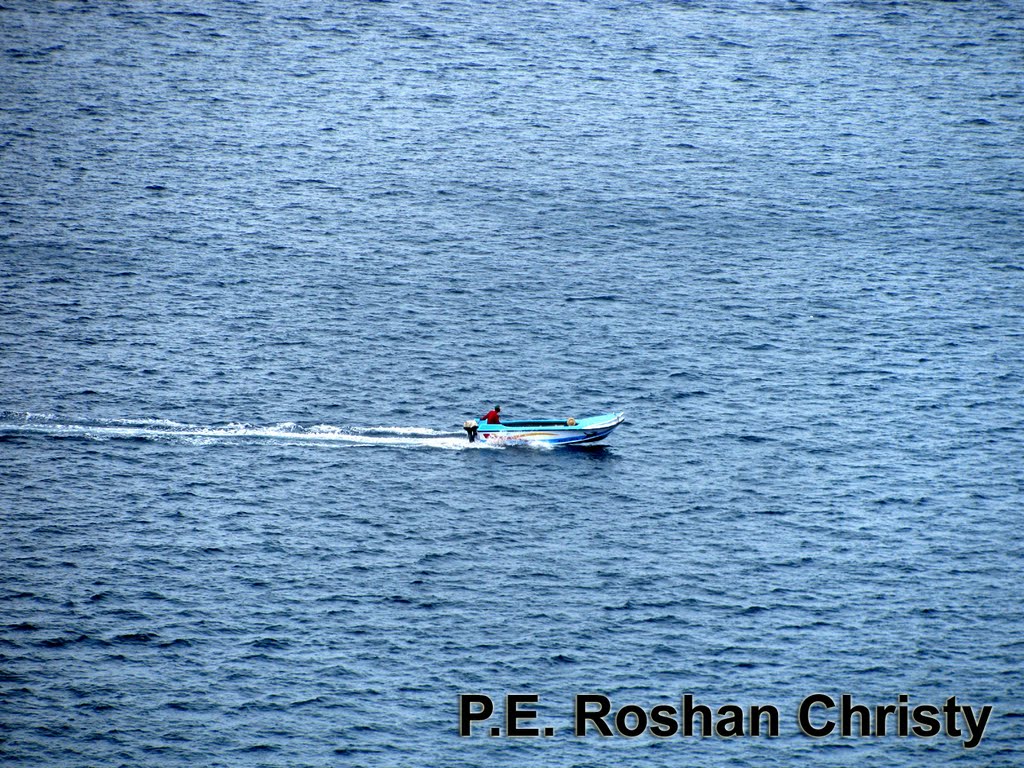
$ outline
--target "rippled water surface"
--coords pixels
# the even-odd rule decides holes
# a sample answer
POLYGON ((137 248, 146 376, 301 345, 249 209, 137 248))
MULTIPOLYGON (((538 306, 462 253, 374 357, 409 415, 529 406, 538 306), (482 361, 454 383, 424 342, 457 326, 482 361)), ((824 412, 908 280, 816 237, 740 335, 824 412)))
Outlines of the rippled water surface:
POLYGON ((15 3, 0 8, 0 749, 4 763, 31 765, 793 766, 1019 765, 1023 746, 1022 507, 1024 500, 1024 94, 1024 13, 1018 3, 845 2, 439 3, 15 3), (692 693, 704 704, 776 704, 783 714, 779 738, 573 737, 572 695, 595 692, 648 707, 692 693), (982 744, 966 751, 958 738, 807 738, 796 729, 796 703, 818 691, 871 704, 960 702, 994 707, 982 744), (471 447, 458 425, 499 402, 507 416, 582 416, 622 409, 629 420, 598 450, 471 447), (551 739, 458 737, 458 694, 536 693, 551 739))

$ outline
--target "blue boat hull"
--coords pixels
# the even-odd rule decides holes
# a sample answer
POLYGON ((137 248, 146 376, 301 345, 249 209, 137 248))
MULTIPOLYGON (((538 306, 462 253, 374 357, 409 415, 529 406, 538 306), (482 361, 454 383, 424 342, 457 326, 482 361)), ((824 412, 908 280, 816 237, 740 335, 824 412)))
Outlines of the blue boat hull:
POLYGON ((498 424, 481 423, 478 427, 478 437, 487 443, 497 445, 531 444, 560 445, 576 445, 600 442, 625 420, 624 413, 609 413, 577 420, 565 419, 514 420, 498 424))

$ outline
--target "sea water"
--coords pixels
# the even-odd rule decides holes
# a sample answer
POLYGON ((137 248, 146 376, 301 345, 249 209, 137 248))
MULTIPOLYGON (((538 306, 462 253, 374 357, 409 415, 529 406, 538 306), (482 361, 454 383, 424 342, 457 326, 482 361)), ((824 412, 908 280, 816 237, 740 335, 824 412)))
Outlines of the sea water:
POLYGON ((1018 765, 1024 741, 1022 558, 1024 341, 1022 7, 1016 2, 660 2, 40 3, 12 0, 0 10, 0 756, 17 765, 847 766, 1018 765), (614 704, 773 705, 782 713, 778 737, 574 736, 572 714, 577 694, 603 694, 614 704), (797 705, 815 692, 871 705, 958 702, 994 708, 982 742, 970 751, 955 736, 809 737, 796 726, 797 705), (459 425, 499 404, 507 418, 628 414, 602 450, 470 446, 459 425), (533 694, 545 738, 508 738, 502 714, 506 694, 533 694), (459 694, 493 698, 495 718, 459 737, 459 694))

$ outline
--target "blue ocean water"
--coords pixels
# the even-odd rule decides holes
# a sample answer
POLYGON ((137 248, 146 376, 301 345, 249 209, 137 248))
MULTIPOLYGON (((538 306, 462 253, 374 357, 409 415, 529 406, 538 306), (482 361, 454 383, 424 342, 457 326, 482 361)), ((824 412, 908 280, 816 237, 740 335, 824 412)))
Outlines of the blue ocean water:
POLYGON ((19 765, 849 766, 1020 765, 1023 745, 1024 397, 1024 11, 1018 2, 661 2, 39 3, 13 0, 0 11, 0 757, 19 765), (573 737, 572 696, 596 691, 622 703, 776 704, 784 715, 779 738, 573 737), (982 744, 966 751, 957 737, 805 737, 794 724, 797 702, 816 691, 872 704, 961 702, 994 707, 982 744), (626 412, 628 420, 601 450, 470 447, 458 425, 498 403, 508 417, 626 412), (551 739, 458 737, 458 694, 536 693, 551 739))

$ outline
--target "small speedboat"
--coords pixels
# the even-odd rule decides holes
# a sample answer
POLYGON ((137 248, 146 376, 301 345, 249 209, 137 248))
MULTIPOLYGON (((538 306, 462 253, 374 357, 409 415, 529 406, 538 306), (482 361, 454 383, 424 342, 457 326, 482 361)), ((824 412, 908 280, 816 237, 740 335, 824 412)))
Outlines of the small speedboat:
POLYGON ((479 423, 472 419, 463 424, 471 443, 479 439, 489 444, 504 445, 526 444, 573 445, 592 443, 602 440, 626 419, 623 413, 608 413, 600 415, 582 418, 511 420, 496 424, 479 423))

